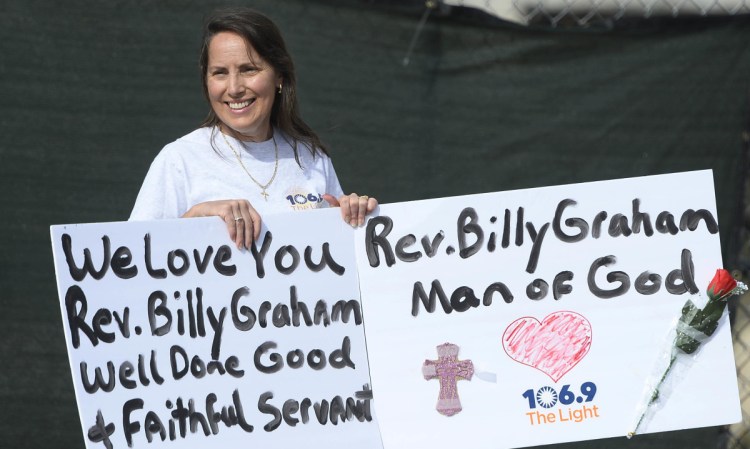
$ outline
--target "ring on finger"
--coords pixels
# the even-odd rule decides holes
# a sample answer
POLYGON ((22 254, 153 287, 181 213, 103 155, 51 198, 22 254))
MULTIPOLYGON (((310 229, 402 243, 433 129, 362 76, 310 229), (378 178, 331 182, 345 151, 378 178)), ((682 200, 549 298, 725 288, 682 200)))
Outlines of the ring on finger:
POLYGON ((366 195, 362 195, 358 198, 363 199, 367 201, 369 198, 370 197, 366 195))
POLYGON ((240 216, 241 217, 234 217, 234 221, 237 222, 242 221, 244 218, 240 216))

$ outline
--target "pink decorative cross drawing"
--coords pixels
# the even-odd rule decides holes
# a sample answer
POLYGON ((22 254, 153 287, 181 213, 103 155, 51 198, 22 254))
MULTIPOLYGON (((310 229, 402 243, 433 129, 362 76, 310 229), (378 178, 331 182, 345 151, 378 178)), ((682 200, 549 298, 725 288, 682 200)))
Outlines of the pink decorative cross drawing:
POLYGON ((473 363, 469 360, 458 361, 459 346, 451 343, 445 343, 437 346, 438 360, 425 360, 422 368, 422 372, 426 380, 439 379, 440 385, 440 389, 439 396, 436 408, 438 412, 446 416, 452 416, 460 412, 462 408, 458 394, 457 387, 458 380, 470 380, 473 375, 474 371, 473 363))
POLYGON ((554 382, 558 382, 561 378, 583 359, 590 349, 592 340, 592 329, 588 320, 583 316, 577 313, 569 311, 560 311, 551 314, 544 318, 541 322, 532 317, 519 318, 507 327, 502 337, 502 345, 508 356, 519 363, 533 367, 547 374, 554 382))

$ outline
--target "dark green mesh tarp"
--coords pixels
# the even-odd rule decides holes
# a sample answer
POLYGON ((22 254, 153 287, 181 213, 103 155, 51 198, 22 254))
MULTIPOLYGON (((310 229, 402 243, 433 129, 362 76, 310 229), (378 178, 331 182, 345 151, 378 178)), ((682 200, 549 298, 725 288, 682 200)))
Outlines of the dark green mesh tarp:
MULTIPOLYGON (((431 17, 419 36, 408 67, 401 64, 418 23, 423 2, 265 0, 246 3, 267 13, 280 25, 297 64, 303 114, 329 145, 345 190, 367 193, 389 202, 701 169, 714 169, 725 262, 731 268, 737 248, 735 237, 740 221, 741 187, 746 173, 741 141, 748 122, 747 100, 750 83, 750 19, 638 21, 609 31, 536 30, 507 25, 456 9, 453 15, 431 17)), ((62 330, 49 241, 50 224, 126 220, 149 163, 163 145, 195 128, 206 112, 196 67, 202 17, 220 3, 208 1, 67 1, 19 0, 4 2, 0 18, 0 187, 3 215, 0 267, 0 404, 0 446, 11 448, 79 448, 83 445, 62 330)), ((639 437, 572 444, 565 447, 712 448, 720 444, 719 429, 712 428, 639 437)))

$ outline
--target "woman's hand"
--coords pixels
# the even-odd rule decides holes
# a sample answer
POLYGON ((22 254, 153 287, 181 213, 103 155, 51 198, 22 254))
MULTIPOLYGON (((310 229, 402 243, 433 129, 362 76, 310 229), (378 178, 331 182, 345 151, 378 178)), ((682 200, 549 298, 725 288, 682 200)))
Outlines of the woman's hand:
POLYGON ((324 194, 323 198, 332 206, 341 208, 341 214, 344 221, 354 227, 363 225, 365 220, 365 216, 373 211, 377 207, 378 202, 375 198, 371 198, 365 195, 357 195, 355 192, 348 195, 344 195, 337 199, 329 194, 324 194))
POLYGON ((230 239, 235 242, 238 248, 248 248, 259 238, 261 226, 261 217, 247 200, 218 200, 199 203, 190 208, 183 216, 183 218, 197 217, 216 216, 220 217, 225 223, 229 232, 230 239))

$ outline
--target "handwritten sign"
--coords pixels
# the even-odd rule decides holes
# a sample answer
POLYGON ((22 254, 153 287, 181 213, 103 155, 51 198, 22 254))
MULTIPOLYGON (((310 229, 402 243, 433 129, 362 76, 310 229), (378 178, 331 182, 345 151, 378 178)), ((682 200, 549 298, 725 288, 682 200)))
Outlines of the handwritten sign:
POLYGON ((351 230, 333 209, 315 212, 264 218, 263 239, 251 250, 239 250, 229 241, 224 223, 214 218, 150 222, 53 226, 51 232, 66 341, 86 444, 88 448, 227 447, 381 447, 372 401, 351 230))
MULTIPOLYGON (((266 217, 261 240, 250 250, 239 250, 228 240, 223 223, 216 219, 53 226, 52 237, 64 329, 87 448, 199 447, 226 445, 399 448, 456 446, 469 440, 478 448, 516 447, 626 435, 670 345, 670 334, 686 300, 705 303, 705 287, 716 269, 722 265, 711 171, 687 173, 385 205, 355 233, 331 210, 266 217)), ((641 433, 726 424, 741 419, 729 327, 726 320, 678 379, 653 416, 640 429, 641 433)))
MULTIPOLYGON (((636 416, 650 377, 670 344, 668 336, 687 298, 705 303, 705 288, 717 268, 722 266, 711 171, 687 173, 384 205, 358 234, 356 251, 367 327, 368 352, 382 438, 386 449, 425 447, 454 448, 470 443, 475 448, 516 447, 626 435, 636 416)), ((741 419, 728 319, 685 372, 642 433, 732 423, 741 419)))

